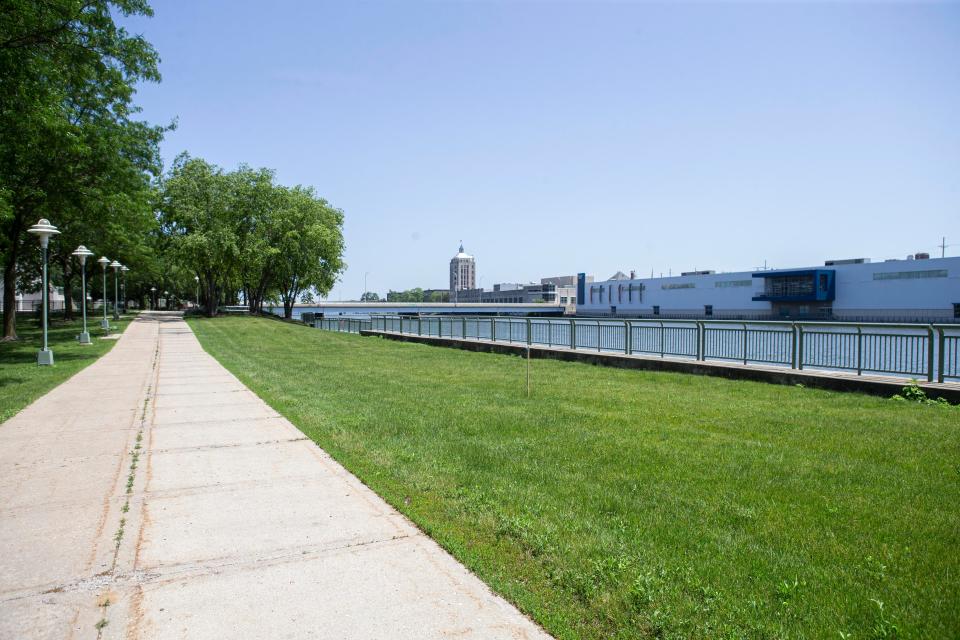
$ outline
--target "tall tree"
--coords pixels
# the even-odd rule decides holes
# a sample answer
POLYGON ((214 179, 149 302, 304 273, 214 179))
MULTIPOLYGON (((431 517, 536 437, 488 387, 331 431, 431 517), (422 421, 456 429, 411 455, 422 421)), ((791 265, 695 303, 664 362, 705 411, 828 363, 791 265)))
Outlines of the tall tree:
POLYGON ((342 260, 343 246, 342 227, 344 214, 316 195, 312 188, 298 186, 285 190, 285 202, 273 215, 277 241, 273 267, 277 287, 283 302, 285 318, 291 318, 294 305, 301 292, 311 288, 318 292, 321 296, 327 294, 333 286, 337 276, 345 267, 342 260))
POLYGON ((163 229, 170 239, 170 255, 199 277, 207 316, 215 315, 223 294, 229 291, 232 283, 236 283, 236 268, 240 255, 234 215, 230 207, 233 198, 232 180, 217 166, 182 153, 176 158, 169 174, 163 181, 160 201, 163 229))
MULTIPOLYGON (((47 217, 67 232, 68 227, 117 222, 112 216, 126 197, 139 201, 150 176, 159 166, 158 144, 164 130, 134 119, 138 111, 132 100, 137 82, 160 80, 157 54, 149 43, 116 25, 112 15, 153 15, 149 6, 144 0, 8 0, 0 5, 0 251, 3 263, 4 339, 16 338, 15 305, 17 263, 25 246, 27 226, 40 217, 47 217)), ((61 257, 71 249, 66 237, 52 246, 69 280, 74 268, 61 257)), ((121 230, 121 238, 141 230, 121 230)))
POLYGON ((264 168, 256 170, 242 164, 238 170, 230 174, 232 198, 231 209, 233 215, 238 248, 238 261, 236 269, 246 305, 251 313, 260 312, 265 297, 272 285, 272 265, 277 252, 271 216, 283 204, 284 190, 274 185, 274 172, 264 168))

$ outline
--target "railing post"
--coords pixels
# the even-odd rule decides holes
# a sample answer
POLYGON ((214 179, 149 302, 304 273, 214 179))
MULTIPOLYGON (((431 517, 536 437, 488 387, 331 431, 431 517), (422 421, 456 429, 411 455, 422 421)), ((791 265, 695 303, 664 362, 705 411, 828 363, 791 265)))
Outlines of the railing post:
POLYGON ((576 320, 572 317, 569 322, 570 322, 569 335, 570 333, 570 349, 575 351, 577 347, 576 336, 576 320))
POLYGON ((602 340, 602 332, 601 323, 598 319, 597 324, 597 332, 598 352, 602 351, 601 350, 602 340))
POLYGON ((632 326, 629 320, 624 320, 625 336, 625 355, 632 355, 632 326))
POLYGON ((659 321, 660 329, 660 352, 661 358, 665 357, 665 329, 663 321, 659 321))
POLYGON ((945 378, 944 370, 945 366, 945 331, 943 327, 937 328, 938 336, 938 372, 937 379, 939 383, 943 383, 945 378))
POLYGON ((699 361, 705 361, 705 331, 704 324, 701 320, 696 322, 697 332, 696 359, 699 361))
POLYGON ((862 344, 863 340, 862 327, 858 326, 857 329, 857 375, 862 375, 862 344))
POLYGON ((422 319, 420 315, 418 313, 417 320, 417 335, 420 336, 422 335, 422 319))
POLYGON ((552 347, 552 322, 553 321, 548 318, 546 322, 547 323, 548 333, 548 347, 552 347))
POLYGON ((932 326, 928 326, 927 329, 928 333, 927 358, 927 381, 931 383, 934 379, 934 366, 933 362, 934 358, 934 330, 932 326))
POLYGON ((526 341, 528 345, 532 345, 532 337, 531 333, 532 327, 532 322, 529 316, 526 320, 526 336, 527 340, 526 341))
POLYGON ((747 351, 748 345, 747 326, 746 322, 742 324, 743 331, 742 348, 743 364, 746 366, 748 362, 748 355, 747 351))
POLYGON ((803 326, 799 324, 796 325, 798 332, 798 351, 797 370, 803 370, 804 344, 803 326))
POLYGON ((467 321, 466 316, 462 316, 462 333, 461 338, 466 341, 467 335, 467 321))
POLYGON ((492 342, 496 342, 496 321, 495 317, 491 317, 490 319, 491 325, 491 340, 492 342))
POLYGON ((795 323, 791 323, 791 368, 796 369, 797 367, 797 327, 795 323))

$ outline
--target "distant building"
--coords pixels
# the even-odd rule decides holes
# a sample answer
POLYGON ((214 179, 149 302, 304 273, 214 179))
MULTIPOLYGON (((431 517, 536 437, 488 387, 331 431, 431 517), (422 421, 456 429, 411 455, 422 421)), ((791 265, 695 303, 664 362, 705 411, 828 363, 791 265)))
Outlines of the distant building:
MULTIPOLYGON (((577 275, 568 275, 570 276, 547 277, 540 280, 541 284, 552 284, 558 287, 576 287, 577 283, 577 275)), ((585 282, 590 283, 594 282, 594 276, 585 276, 585 282)))
MULTIPOLYGON (((39 281, 32 284, 39 289, 33 292, 24 292, 18 289, 15 294, 15 303, 14 307, 16 311, 33 311, 41 308, 42 304, 42 293, 39 281)), ((56 310, 63 309, 65 305, 65 300, 62 287, 56 287, 51 283, 48 289, 50 308, 56 310)), ((3 309, 3 303, 2 296, 0 296, 0 313, 3 309)), ((3 280, 0 278, 0 290, 3 286, 3 280)))
POLYGON ((492 291, 486 291, 482 289, 473 289, 459 292, 458 301, 463 302, 495 304, 527 304, 540 303, 557 304, 564 307, 566 311, 571 313, 575 310, 576 298, 576 288, 571 286, 567 287, 562 287, 549 283, 530 283, 526 284, 512 283, 495 284, 492 291))
POLYGON ((476 289, 476 269, 475 258, 471 255, 465 253, 461 242, 458 253, 450 260, 449 285, 449 289, 454 300, 458 300, 458 293, 462 291, 476 289))
POLYGON ((577 313, 583 315, 618 315, 634 317, 714 318, 909 321, 951 321, 960 319, 960 257, 929 259, 922 253, 905 259, 872 263, 865 259, 829 260, 823 266, 728 273, 698 271, 672 277, 613 279, 598 283, 587 283, 584 278, 578 285, 577 313))

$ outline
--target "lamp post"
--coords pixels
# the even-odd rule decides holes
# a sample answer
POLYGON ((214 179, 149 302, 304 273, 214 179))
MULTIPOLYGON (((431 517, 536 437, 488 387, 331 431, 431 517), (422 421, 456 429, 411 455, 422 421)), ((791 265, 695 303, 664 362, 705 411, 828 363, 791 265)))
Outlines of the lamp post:
POLYGON ((152 301, 153 310, 156 310, 156 287, 151 287, 152 301))
POLYGON ((123 310, 125 314, 127 310, 127 301, 125 285, 125 276, 126 272, 130 270, 127 266, 121 266, 121 298, 123 302, 123 310))
POLYGON ((54 365, 53 353, 48 347, 47 309, 48 305, 48 244, 51 237, 61 232, 46 219, 40 219, 38 223, 29 228, 28 232, 38 237, 42 252, 42 285, 43 289, 42 302, 42 322, 43 348, 38 352, 37 359, 38 365, 54 365))
POLYGON ((88 249, 84 245, 80 245, 72 254, 78 258, 81 263, 82 287, 82 299, 81 304, 82 308, 83 330, 78 339, 79 343, 89 345, 91 341, 87 326, 86 302, 85 277, 85 261, 88 256, 95 255, 88 249))
POLYGON ((166 289, 163 293, 164 295, 164 310, 168 310, 169 308, 169 293, 166 289))
POLYGON ((119 320, 119 310, 118 306, 119 300, 118 284, 119 280, 118 275, 122 264, 115 260, 109 265, 114 271, 114 291, 115 297, 113 313, 113 320, 119 320))
POLYGON ((104 330, 109 331, 109 323, 107 319, 106 280, 106 270, 111 261, 105 256, 102 257, 96 261, 102 266, 102 276, 103 290, 102 297, 103 317, 101 321, 101 328, 104 330))
POLYGON ((195 275, 194 280, 195 278, 196 288, 196 305, 198 309, 199 307, 199 276, 195 275))

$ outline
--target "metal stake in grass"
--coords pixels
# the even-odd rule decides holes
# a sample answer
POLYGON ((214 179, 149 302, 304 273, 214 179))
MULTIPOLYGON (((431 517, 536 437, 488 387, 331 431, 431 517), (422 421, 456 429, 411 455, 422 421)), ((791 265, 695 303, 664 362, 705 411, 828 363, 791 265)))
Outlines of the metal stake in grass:
POLYGON ((530 354, 531 352, 529 343, 526 348, 526 385, 527 397, 530 398, 530 354))

